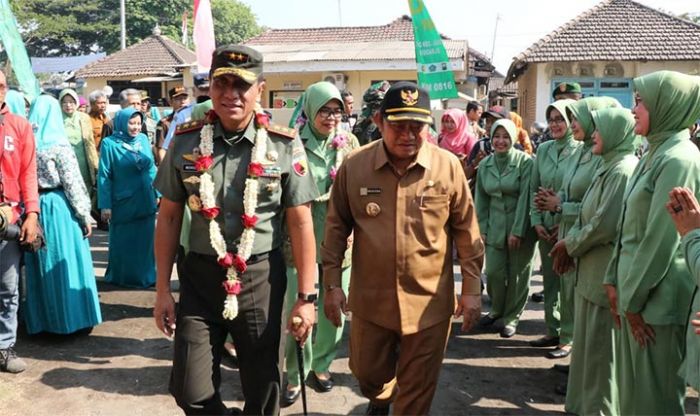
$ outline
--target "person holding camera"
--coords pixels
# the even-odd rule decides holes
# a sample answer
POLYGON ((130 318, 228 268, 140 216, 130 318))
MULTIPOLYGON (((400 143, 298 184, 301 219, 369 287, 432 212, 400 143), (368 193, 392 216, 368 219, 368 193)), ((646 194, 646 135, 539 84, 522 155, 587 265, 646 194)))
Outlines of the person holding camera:
POLYGON ((18 373, 26 370, 26 363, 17 356, 14 350, 16 338, 19 293, 18 289, 20 261, 21 257, 20 244, 30 244, 36 239, 39 208, 34 138, 30 124, 24 118, 10 113, 8 107, 4 102, 7 89, 7 84, 5 74, 0 70, 0 137, 2 141, 0 145, 0 371, 18 373), (18 220, 24 212, 25 218, 20 228, 16 227, 18 220))

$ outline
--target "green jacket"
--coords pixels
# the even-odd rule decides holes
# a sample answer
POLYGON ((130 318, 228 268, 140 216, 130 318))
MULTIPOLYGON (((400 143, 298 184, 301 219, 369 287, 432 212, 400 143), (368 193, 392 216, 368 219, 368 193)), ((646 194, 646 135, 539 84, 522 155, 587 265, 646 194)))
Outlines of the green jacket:
POLYGON ((688 130, 683 130, 667 138, 651 152, 644 156, 635 170, 625 193, 620 232, 616 242, 612 260, 606 273, 605 282, 618 286, 619 311, 624 312, 641 313, 646 323, 660 325, 686 325, 695 282, 687 268, 680 244, 680 239, 665 206, 670 191, 677 186, 700 190, 700 154, 694 144, 688 140, 688 130))
POLYGON ((530 220, 532 225, 542 225, 549 229, 558 224, 560 220, 560 215, 547 212, 539 212, 533 201, 535 195, 538 191, 539 187, 550 188, 556 191, 561 189, 564 176, 575 154, 575 150, 582 144, 570 138, 564 138, 563 148, 558 152, 558 145, 557 141, 553 140, 543 143, 538 149, 537 156, 534 161, 530 186, 530 198, 531 202, 530 215, 530 220))
POLYGON ((638 161, 637 157, 629 155, 621 155, 604 164, 591 176, 593 182, 580 203, 580 212, 576 221, 565 237, 565 244, 569 255, 577 258, 575 274, 576 280, 576 291, 583 297, 601 307, 609 307, 607 296, 603 285, 604 267, 610 262, 617 234, 617 227, 622 211, 624 191, 638 161))
POLYGON ((522 151, 511 149, 506 168, 500 174, 493 154, 487 157, 481 162, 477 179, 475 201, 479 226, 482 234, 486 234, 486 244, 499 248, 507 248, 507 238, 510 234, 524 238, 530 229, 528 210, 529 204, 529 188, 533 162, 532 158, 522 151))
MULTIPOLYGON (((318 140, 311 131, 309 127, 305 125, 300 134, 305 149, 311 175, 321 196, 315 200, 312 205, 312 213, 317 253, 316 259, 319 264, 321 263, 320 249, 325 231, 325 222, 327 214, 329 195, 333 181, 329 173, 336 163, 336 157, 338 150, 331 144, 331 138, 327 139, 325 143, 318 140)), ((347 145, 339 150, 346 155, 359 146, 358 140, 352 133, 344 132, 347 138, 347 145)), ((349 260, 347 254, 345 260, 349 260)))
POLYGON ((578 219, 581 207, 581 202, 586 192, 595 178, 596 174, 602 163, 602 158, 592 154, 592 145, 584 144, 576 148, 570 161, 569 166, 564 176, 562 188, 560 189, 561 205, 562 210, 558 237, 560 239, 564 238, 569 230, 578 219))

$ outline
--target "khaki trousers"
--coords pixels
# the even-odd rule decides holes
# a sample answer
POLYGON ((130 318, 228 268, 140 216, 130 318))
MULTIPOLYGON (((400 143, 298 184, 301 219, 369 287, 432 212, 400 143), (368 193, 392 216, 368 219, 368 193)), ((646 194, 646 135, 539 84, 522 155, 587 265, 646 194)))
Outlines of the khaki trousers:
POLYGON ((377 325, 353 315, 351 326, 350 341, 350 368, 358 381, 362 392, 373 403, 379 406, 393 404, 393 415, 428 415, 434 394, 450 330, 450 319, 414 334, 402 335, 398 332, 377 325))

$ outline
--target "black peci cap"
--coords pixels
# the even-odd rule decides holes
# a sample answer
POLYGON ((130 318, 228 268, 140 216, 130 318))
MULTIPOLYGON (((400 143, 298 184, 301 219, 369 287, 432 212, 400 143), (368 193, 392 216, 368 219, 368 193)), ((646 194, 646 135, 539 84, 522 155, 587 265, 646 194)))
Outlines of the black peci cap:
POLYGON ((385 94, 380 110, 382 114, 387 120, 392 121, 412 120, 432 124, 433 120, 430 108, 430 99, 427 91, 419 87, 413 82, 402 81, 394 84, 385 94))
POLYGON ((250 84, 255 83, 258 77, 262 72, 263 68, 263 58, 261 53, 256 50, 246 46, 233 44, 219 47, 213 53, 211 69, 211 78, 215 78, 224 75, 230 74, 238 77, 250 84))

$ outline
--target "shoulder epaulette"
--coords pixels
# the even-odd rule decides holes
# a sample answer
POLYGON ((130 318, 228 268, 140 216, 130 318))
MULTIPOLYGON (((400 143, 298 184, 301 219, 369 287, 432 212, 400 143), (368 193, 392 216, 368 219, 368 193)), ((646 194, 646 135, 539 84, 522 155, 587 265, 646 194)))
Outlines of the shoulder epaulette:
POLYGON ((297 135, 296 129, 274 124, 269 124, 267 131, 282 136, 289 139, 295 139, 297 135))
POLYGON ((179 124, 176 129, 175 135, 178 135, 198 130, 204 126, 205 122, 204 120, 197 120, 179 124))

